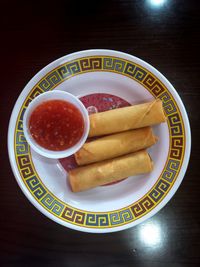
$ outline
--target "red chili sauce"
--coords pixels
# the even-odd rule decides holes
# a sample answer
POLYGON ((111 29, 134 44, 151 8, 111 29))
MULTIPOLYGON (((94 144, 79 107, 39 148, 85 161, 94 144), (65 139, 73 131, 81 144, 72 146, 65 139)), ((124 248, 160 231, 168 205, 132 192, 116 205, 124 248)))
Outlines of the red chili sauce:
POLYGON ((33 111, 30 117, 29 124, 30 133, 36 142, 41 146, 49 150, 57 151, 61 151, 69 148, 74 146, 81 138, 83 134, 84 130, 84 121, 81 112, 72 104, 66 101, 60 100, 48 100, 37 106, 33 111))

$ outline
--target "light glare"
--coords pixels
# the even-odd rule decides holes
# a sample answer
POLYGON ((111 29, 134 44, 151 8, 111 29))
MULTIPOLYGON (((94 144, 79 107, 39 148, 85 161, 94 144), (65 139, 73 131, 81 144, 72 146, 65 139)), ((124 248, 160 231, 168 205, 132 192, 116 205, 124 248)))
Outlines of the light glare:
POLYGON ((163 5, 166 0, 149 0, 150 4, 154 6, 159 6, 163 5))
POLYGON ((143 243, 148 246, 155 246, 160 244, 162 240, 161 239, 161 231, 160 226, 154 223, 149 223, 149 224, 142 226, 140 232, 140 238, 143 243))

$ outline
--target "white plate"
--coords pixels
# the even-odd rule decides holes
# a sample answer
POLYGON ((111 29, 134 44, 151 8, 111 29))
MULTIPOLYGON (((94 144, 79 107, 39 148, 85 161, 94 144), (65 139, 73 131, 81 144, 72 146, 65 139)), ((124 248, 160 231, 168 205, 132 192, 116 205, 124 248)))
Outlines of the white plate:
MULTIPOLYGON (((51 63, 34 76, 21 93, 16 103, 11 116, 8 135, 8 148, 11 165, 17 181, 23 192, 35 207, 48 217, 56 222, 73 229, 89 232, 101 233, 119 231, 133 226, 149 218, 161 209, 172 197, 183 179, 189 160, 191 144, 190 128, 186 112, 182 102, 176 91, 166 78, 153 67, 147 63, 136 57, 123 53, 110 50, 87 50, 65 56, 51 63), (135 177, 131 177, 119 183, 108 186, 104 186, 80 193, 72 193, 67 181, 67 173, 59 161, 44 158, 30 149, 24 137, 22 122, 24 112, 33 98, 37 95, 50 90, 63 90, 80 97, 93 94, 108 94, 116 96, 132 104, 146 102, 155 98, 159 98, 163 101, 167 122, 154 127, 154 132, 159 138, 159 142, 149 150, 155 164, 155 168, 152 173, 135 177)), ((108 97, 103 100, 113 101, 108 97)))

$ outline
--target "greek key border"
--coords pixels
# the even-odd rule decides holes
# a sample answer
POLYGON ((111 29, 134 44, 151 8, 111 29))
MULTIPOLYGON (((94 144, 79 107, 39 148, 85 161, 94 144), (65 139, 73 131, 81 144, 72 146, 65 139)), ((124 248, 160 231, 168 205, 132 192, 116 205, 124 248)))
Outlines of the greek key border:
POLYGON ((14 146, 16 162, 23 181, 26 186, 32 195, 42 207, 55 216, 71 224, 89 228, 104 228, 115 227, 130 223, 140 218, 145 215, 161 202, 163 198, 167 195, 177 178, 182 165, 185 151, 185 132, 183 120, 179 109, 172 95, 161 81, 153 74, 145 68, 135 63, 121 58, 106 56, 91 56, 73 60, 60 65, 45 75, 32 89, 26 98, 19 112, 16 123, 14 141, 14 146), (38 95, 44 92, 52 90, 61 83, 66 80, 77 75, 94 71, 103 71, 112 72, 126 76, 138 82, 146 88, 154 97, 162 100, 165 112, 168 119, 168 125, 170 133, 170 147, 167 161, 163 170, 158 180, 148 193, 136 202, 128 206, 118 210, 106 212, 93 212, 81 210, 72 207, 61 201, 48 190, 42 182, 35 169, 33 164, 29 147, 24 136, 22 124, 24 113, 29 103, 38 95))

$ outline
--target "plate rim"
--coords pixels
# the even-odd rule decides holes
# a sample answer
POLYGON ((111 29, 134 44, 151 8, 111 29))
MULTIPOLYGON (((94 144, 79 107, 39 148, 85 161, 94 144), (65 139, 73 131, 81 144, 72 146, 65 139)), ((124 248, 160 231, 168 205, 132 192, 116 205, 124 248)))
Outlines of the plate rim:
POLYGON ((184 105, 180 97, 175 89, 165 76, 161 73, 154 67, 150 64, 139 58, 129 54, 122 52, 113 50, 103 49, 90 49, 72 53, 59 58, 53 61, 47 65, 34 75, 26 85, 21 92, 18 97, 13 108, 10 118, 8 132, 8 146, 9 158, 12 170, 16 180, 21 189, 30 202, 41 212, 49 218, 55 221, 60 224, 76 230, 87 232, 99 233, 112 232, 118 231, 130 228, 151 217, 164 207, 169 201, 173 196, 179 187, 183 179, 189 163, 190 154, 191 150, 191 133, 189 119, 184 105), (146 214, 140 218, 132 222, 119 226, 108 228, 93 228, 78 226, 74 224, 71 224, 58 218, 49 212, 45 209, 35 200, 26 187, 23 182, 20 175, 12 163, 12 152, 9 146, 9 142, 11 133, 11 123, 14 116, 15 109, 19 109, 17 107, 23 97, 27 95, 28 89, 31 85, 31 83, 36 84, 35 80, 45 71, 47 75, 48 72, 46 72, 48 68, 51 68, 50 72, 53 70, 52 65, 54 64, 60 65, 59 62, 63 60, 67 59, 66 62, 71 61, 71 57, 79 58, 79 55, 83 55, 85 52, 87 57, 93 55, 87 53, 94 53, 94 55, 116 56, 127 59, 132 61, 136 60, 138 64, 142 64, 145 68, 150 69, 156 77, 158 77, 162 81, 178 103, 177 106, 178 106, 183 117, 183 123, 184 121, 186 139, 185 144, 185 151, 187 146, 188 153, 185 153, 183 160, 186 164, 182 164, 180 171, 175 182, 170 190, 162 201, 150 211, 146 214), (115 55, 111 54, 114 53, 115 55), (179 104, 181 107, 180 109, 179 104))

